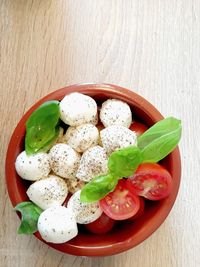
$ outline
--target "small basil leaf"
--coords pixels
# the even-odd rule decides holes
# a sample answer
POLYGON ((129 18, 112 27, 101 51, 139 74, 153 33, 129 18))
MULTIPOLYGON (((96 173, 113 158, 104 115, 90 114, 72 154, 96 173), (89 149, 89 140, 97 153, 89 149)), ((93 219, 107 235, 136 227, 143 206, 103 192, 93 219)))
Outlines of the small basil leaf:
POLYGON ((58 135, 58 126, 60 113, 59 110, 59 103, 60 102, 52 100, 54 101, 48 101, 44 103, 37 109, 33 112, 29 118, 26 123, 26 127, 25 148, 26 152, 28 155, 32 154, 37 153, 41 150, 45 152, 49 150, 49 145, 53 143, 57 137, 58 135))
POLYGON ((85 185, 81 191, 81 193, 80 198, 81 202, 93 202, 97 201, 101 199, 105 196, 110 192, 114 190, 118 182, 118 180, 111 175, 109 174, 107 175, 102 175, 95 177, 92 181, 85 185))
POLYGON ((36 232, 37 230, 37 225, 38 219, 41 213, 42 213, 42 209, 41 209, 33 203, 31 202, 20 202, 14 209, 15 211, 19 211, 20 212, 22 216, 21 220, 21 224, 19 228, 18 229, 18 234, 32 234, 36 232))
MULTIPOLYGON (((53 137, 48 142, 43 145, 43 147, 37 149, 37 153, 42 152, 47 152, 56 142, 59 135, 59 127, 56 127, 55 129, 55 133, 53 137)), ((30 145, 28 143, 27 141, 26 151, 32 151, 32 148, 28 146, 30 145)), ((29 153, 32 154, 34 153, 29 153)))
POLYGON ((142 149, 149 145, 150 143, 159 138, 179 128, 181 128, 181 121, 175 118, 171 117, 169 117, 158 122, 151 127, 140 136, 138 137, 137 141, 138 147, 142 149))
POLYGON ((128 177, 134 173, 138 166, 142 161, 141 152, 139 148, 135 146, 130 146, 116 151, 111 154, 108 161, 108 168, 111 174, 115 177, 121 178, 124 177, 128 177))
POLYGON ((180 140, 181 136, 181 133, 182 129, 180 120, 171 117, 166 119, 165 119, 157 123, 146 132, 138 138, 138 145, 141 149, 142 150, 142 154, 143 162, 157 162, 159 161, 165 157, 174 150, 180 140))

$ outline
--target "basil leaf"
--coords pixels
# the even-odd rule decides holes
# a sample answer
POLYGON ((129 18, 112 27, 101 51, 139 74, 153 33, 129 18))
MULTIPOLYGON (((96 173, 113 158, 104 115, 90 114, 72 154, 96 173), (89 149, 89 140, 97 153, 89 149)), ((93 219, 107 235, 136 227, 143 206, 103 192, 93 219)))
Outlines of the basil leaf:
MULTIPOLYGON (((40 148, 37 149, 37 153, 42 152, 46 152, 51 149, 51 148, 56 142, 59 135, 59 127, 56 127, 55 129, 55 133, 53 137, 47 142, 45 144, 42 148, 38 149, 40 148)), ((32 149, 33 148, 29 147, 28 141, 26 144, 26 151, 32 151, 32 149)), ((36 154, 34 153, 30 153, 27 155, 32 154, 36 154)))
POLYGON ((42 209, 41 209, 33 203, 31 202, 20 202, 14 209, 15 211, 19 211, 20 212, 22 216, 20 228, 19 226, 18 230, 18 234, 32 234, 36 232, 37 230, 37 225, 38 219, 41 213, 42 213, 42 209))
POLYGON ((48 101, 44 103, 37 109, 33 112, 29 118, 26 123, 26 131, 25 144, 25 148, 27 155, 34 154, 39 152, 42 151, 46 152, 51 146, 55 141, 59 134, 58 127, 60 113, 59 110, 59 101, 52 100, 54 101, 48 101))
POLYGON ((142 149, 144 148, 153 141, 177 129, 181 127, 181 121, 177 119, 172 117, 168 117, 158 122, 151 127, 140 136, 138 137, 137 141, 138 147, 142 149))
POLYGON ((134 173, 138 166, 142 161, 141 152, 139 148, 135 146, 130 146, 116 151, 111 154, 108 161, 108 168, 111 174, 115 177, 121 178, 126 177, 128 177, 134 173))
POLYGON ((172 117, 161 120, 149 129, 143 134, 138 138, 138 145, 140 149, 141 147, 142 153, 143 162, 157 162, 164 158, 165 157, 174 150, 180 140, 181 136, 182 127, 181 126, 181 121, 175 118, 172 117))
POLYGON ((110 192, 114 190, 118 182, 119 181, 110 174, 106 175, 101 175, 94 178, 94 179, 84 186, 81 192, 80 198, 81 202, 93 202, 97 201, 101 199, 105 196, 110 192))

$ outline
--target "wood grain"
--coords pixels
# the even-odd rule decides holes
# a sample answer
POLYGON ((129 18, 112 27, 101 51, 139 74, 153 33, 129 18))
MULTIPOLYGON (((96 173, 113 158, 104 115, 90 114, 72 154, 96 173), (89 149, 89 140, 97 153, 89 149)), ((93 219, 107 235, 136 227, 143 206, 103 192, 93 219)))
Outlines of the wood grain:
POLYGON ((89 0, 85 1, 77 0, 13 0, 0 0, 0 113, 1 138, 0 145, 1 164, 0 171, 0 267, 60 267, 64 266, 99 267, 108 266, 117 267, 121 266, 150 267, 200 267, 200 226, 199 222, 200 206, 200 145, 198 136, 200 129, 200 0, 194 0, 89 0), (182 183, 176 204, 166 221, 149 239, 134 249, 122 254, 110 257, 96 258, 84 258, 61 254, 49 248, 38 241, 32 236, 18 236, 16 232, 19 221, 11 206, 6 190, 4 175, 4 164, 6 151, 10 136, 19 119, 30 106, 42 96, 58 88, 80 82, 105 82, 117 84, 131 89, 142 95, 154 104, 165 116, 173 115, 182 119, 183 123, 183 138, 180 146, 182 157, 182 183))

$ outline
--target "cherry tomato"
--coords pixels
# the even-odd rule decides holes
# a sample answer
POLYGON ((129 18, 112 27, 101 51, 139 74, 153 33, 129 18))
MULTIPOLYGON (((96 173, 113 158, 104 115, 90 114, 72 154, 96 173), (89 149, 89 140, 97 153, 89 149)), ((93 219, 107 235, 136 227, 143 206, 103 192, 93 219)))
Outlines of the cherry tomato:
POLYGON ((158 164, 154 163, 145 163, 140 165, 133 176, 128 179, 127 180, 127 186, 131 192, 144 197, 150 200, 159 200, 164 198, 168 196, 170 193, 172 189, 172 178, 170 174, 165 168, 158 164))
POLYGON ((140 202, 139 197, 130 192, 127 186, 126 181, 125 179, 120 179, 114 191, 110 193, 104 198, 100 200, 100 206, 103 211, 111 218, 115 220, 124 220, 129 218, 136 214, 139 209, 140 202))
POLYGON ((130 130, 135 131, 137 136, 139 136, 145 132, 147 129, 148 131, 148 127, 145 125, 141 123, 137 122, 133 122, 130 127, 130 130))
POLYGON ((142 197, 138 198, 140 199, 140 207, 137 213, 127 220, 129 221, 133 221, 140 217, 141 217, 144 212, 145 206, 145 202, 143 198, 142 197))
POLYGON ((116 222, 116 221, 110 218, 104 213, 102 213, 102 215, 95 221, 91 223, 87 224, 84 225, 86 229, 87 229, 91 232, 97 234, 104 234, 108 232, 112 229, 116 222))

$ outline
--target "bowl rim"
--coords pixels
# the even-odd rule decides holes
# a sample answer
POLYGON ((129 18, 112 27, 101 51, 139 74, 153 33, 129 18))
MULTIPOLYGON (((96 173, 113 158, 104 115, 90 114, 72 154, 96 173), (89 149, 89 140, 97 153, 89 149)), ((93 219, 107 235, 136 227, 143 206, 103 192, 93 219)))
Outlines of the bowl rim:
MULTIPOLYGON (((24 200, 23 199, 19 191, 16 191, 17 187, 16 179, 13 176, 13 167, 15 160, 13 153, 16 149, 23 134, 24 137, 25 131, 25 123, 27 119, 34 110, 44 102, 48 100, 58 99, 62 99, 64 95, 74 92, 78 92, 91 95, 94 94, 109 94, 116 98, 118 97, 125 101, 129 100, 133 106, 136 105, 140 108, 151 118, 156 122, 164 118, 158 110, 149 102, 145 98, 130 90, 116 85, 104 83, 99 84, 87 83, 80 84, 75 84, 61 88, 50 93, 43 97, 33 105, 28 110, 19 121, 12 134, 8 147, 6 157, 5 165, 6 183, 9 196, 13 206, 24 200)), ((144 229, 140 230, 135 239, 131 237, 123 242, 118 242, 109 246, 103 246, 89 247, 68 244, 67 246, 61 246, 64 244, 54 244, 45 242, 41 237, 38 232, 34 234, 39 240, 47 244, 51 247, 62 252, 78 256, 106 256, 120 253, 134 247, 144 241, 160 227, 170 212, 176 199, 180 185, 181 173, 181 161, 179 149, 178 147, 169 155, 173 170, 174 185, 173 194, 164 202, 165 206, 157 216, 157 221, 153 224, 147 223, 144 229)))

